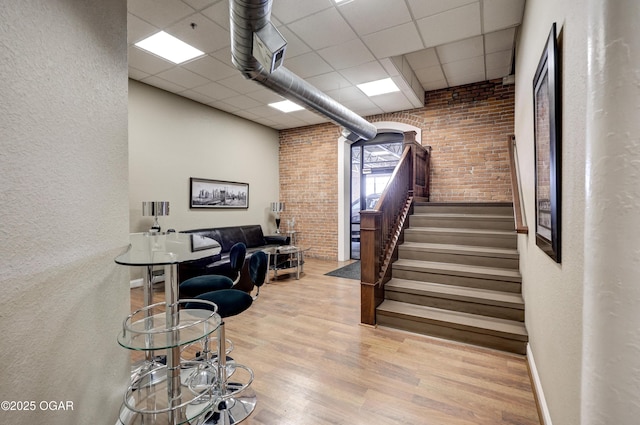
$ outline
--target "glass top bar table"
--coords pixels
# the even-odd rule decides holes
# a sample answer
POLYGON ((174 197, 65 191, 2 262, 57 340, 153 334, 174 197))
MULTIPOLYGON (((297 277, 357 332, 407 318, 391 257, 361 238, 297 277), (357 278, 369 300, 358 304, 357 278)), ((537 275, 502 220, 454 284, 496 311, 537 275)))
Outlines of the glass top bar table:
POLYGON ((145 351, 145 367, 132 375, 132 383, 126 393, 119 420, 123 425, 138 424, 162 424, 175 425, 185 423, 198 423, 199 417, 203 417, 213 401, 209 391, 200 389, 195 390, 181 382, 181 369, 180 350, 181 346, 206 337, 219 328, 221 321, 220 317, 215 311, 195 309, 180 309, 181 302, 178 298, 178 267, 180 263, 197 260, 218 255, 222 249, 217 241, 199 235, 172 233, 134 233, 130 235, 130 244, 127 250, 114 259, 117 264, 128 266, 139 266, 143 268, 143 287, 144 307, 128 316, 124 322, 122 332, 118 337, 118 343, 128 349, 145 351), (165 302, 152 304, 152 269, 158 266, 164 266, 165 286, 165 302), (153 350, 166 349, 166 367, 154 361, 153 350))

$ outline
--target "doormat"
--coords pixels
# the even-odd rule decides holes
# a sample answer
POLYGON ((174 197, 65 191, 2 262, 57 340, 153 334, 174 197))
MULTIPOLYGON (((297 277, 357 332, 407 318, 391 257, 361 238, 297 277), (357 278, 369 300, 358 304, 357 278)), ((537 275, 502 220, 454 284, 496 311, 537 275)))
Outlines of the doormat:
POLYGON ((361 279, 360 260, 355 262, 347 265, 340 268, 327 273, 325 275, 329 276, 345 278, 357 280, 361 279))

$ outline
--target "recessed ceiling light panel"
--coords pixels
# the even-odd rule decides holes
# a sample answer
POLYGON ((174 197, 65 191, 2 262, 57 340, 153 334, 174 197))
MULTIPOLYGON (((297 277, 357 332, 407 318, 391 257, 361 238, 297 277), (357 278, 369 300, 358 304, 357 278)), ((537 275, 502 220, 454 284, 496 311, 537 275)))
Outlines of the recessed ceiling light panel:
POLYGON ((138 47, 152 53, 176 64, 178 64, 205 54, 203 52, 171 35, 163 31, 161 31, 135 44, 138 47))
POLYGON ((390 77, 385 79, 379 80, 361 84, 357 85, 358 88, 363 91, 366 95, 370 97, 383 94, 400 91, 400 90, 390 77))
POLYGON ((283 101, 274 103, 270 103, 269 106, 277 109, 283 112, 287 113, 300 110, 303 110, 304 108, 288 100, 283 101))

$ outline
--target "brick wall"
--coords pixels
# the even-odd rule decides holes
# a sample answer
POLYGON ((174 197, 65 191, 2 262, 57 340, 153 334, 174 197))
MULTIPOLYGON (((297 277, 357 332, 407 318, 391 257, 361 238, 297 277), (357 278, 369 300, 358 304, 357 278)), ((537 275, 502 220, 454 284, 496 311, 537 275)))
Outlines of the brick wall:
MULTIPOLYGON (((502 79, 425 93, 425 107, 412 110, 366 117, 371 121, 392 121, 412 125, 422 129, 422 144, 432 146, 431 200, 435 202, 511 201, 510 181, 507 145, 507 135, 514 133, 514 85, 502 86, 502 79)), ((287 219, 295 218, 300 245, 314 247, 308 255, 312 257, 335 260, 337 256, 337 165, 337 141, 340 135, 338 127, 332 123, 280 131, 280 197, 286 204, 286 212, 282 215, 284 228, 287 219)))

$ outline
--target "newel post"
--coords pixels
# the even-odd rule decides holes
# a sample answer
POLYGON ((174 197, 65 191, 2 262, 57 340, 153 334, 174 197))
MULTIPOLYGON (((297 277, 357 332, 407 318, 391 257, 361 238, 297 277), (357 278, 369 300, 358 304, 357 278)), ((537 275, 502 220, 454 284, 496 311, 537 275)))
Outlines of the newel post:
POLYGON ((376 321, 375 316, 375 310, 379 302, 376 300, 377 296, 376 284, 378 280, 378 275, 381 267, 380 262, 381 243, 382 237, 381 226, 382 212, 371 210, 365 210, 360 212, 361 223, 360 226, 361 258, 361 323, 371 325, 375 325, 376 321))

